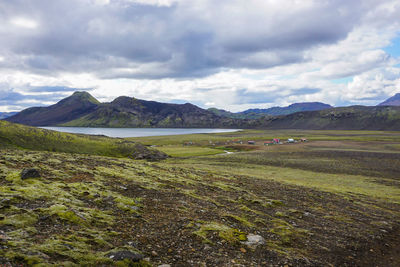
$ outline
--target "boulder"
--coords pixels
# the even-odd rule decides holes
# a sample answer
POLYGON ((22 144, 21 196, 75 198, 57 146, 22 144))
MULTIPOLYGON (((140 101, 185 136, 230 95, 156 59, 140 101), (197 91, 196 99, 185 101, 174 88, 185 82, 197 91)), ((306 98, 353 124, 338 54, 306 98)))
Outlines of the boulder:
POLYGON ((144 257, 142 254, 126 250, 124 251, 119 251, 108 253, 109 254, 105 255, 114 261, 122 261, 126 259, 127 259, 133 262, 138 262, 144 258, 144 257))
POLYGON ((21 179, 35 178, 39 178, 41 177, 40 173, 37 169, 31 168, 27 169, 23 169, 21 173, 21 179))
POLYGON ((248 234, 247 236, 247 240, 248 241, 244 242, 247 246, 252 247, 256 247, 265 243, 265 239, 262 236, 253 234, 248 234))
POLYGON ((134 152, 131 154, 132 158, 137 159, 139 160, 144 159, 152 161, 162 160, 167 158, 169 156, 168 155, 160 151, 154 149, 150 149, 141 144, 137 143, 134 147, 134 152))

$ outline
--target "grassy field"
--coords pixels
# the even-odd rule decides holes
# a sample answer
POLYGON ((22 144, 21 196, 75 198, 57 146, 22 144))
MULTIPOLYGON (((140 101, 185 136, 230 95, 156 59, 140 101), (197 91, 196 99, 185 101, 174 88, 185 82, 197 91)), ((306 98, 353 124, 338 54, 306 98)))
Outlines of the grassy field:
POLYGON ((226 143, 226 142, 238 139, 245 141, 251 140, 268 141, 274 138, 279 138, 286 141, 289 138, 299 139, 305 137, 315 141, 341 141, 390 142, 400 142, 400 136, 398 132, 370 131, 336 131, 328 130, 324 131, 312 130, 243 130, 236 132, 228 133, 206 134, 199 134, 167 136, 158 136, 135 138, 127 138, 130 140, 135 140, 147 145, 180 145, 186 142, 192 142, 198 145, 206 146, 211 143, 226 143))
POLYGON ((219 154, 224 153, 224 150, 212 148, 195 146, 186 147, 182 145, 166 145, 164 146, 160 146, 155 148, 173 157, 190 157, 194 156, 211 155, 219 154))
POLYGON ((107 157, 98 155, 20 150, 9 147, 0 150, 0 232, 0 264, 39 264, 59 266, 99 265, 112 266, 133 266, 128 260, 116 262, 108 256, 115 251, 130 251, 144 256, 137 266, 157 266, 161 264, 178 266, 400 266, 400 132, 320 131, 247 131, 234 133, 138 138, 130 138, 130 142, 140 142, 154 146, 173 157, 159 162, 136 161, 122 157, 107 157), (310 142, 264 146, 263 141, 274 138, 307 138, 310 142), (19 174, 22 168, 35 167, 43 174, 40 178, 21 180, 19 174), (262 236, 266 241, 258 245, 245 244, 250 234, 262 236), (256 140, 256 145, 246 145, 247 140, 256 140), (244 144, 233 143, 237 139, 243 140, 244 144), (236 152, 228 154, 224 150, 236 152))

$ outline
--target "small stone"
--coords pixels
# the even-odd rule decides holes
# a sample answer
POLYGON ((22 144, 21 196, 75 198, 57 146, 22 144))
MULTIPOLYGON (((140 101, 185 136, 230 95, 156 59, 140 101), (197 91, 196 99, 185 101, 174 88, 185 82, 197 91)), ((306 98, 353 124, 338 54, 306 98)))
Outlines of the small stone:
POLYGON ((5 234, 0 233, 0 240, 9 240, 12 239, 5 234))
POLYGON ((247 251, 245 248, 241 247, 240 250, 242 253, 246 253, 247 251))
POLYGON ((135 211, 139 210, 139 207, 135 206, 128 206, 131 210, 135 211))
POLYGON ((21 179, 36 178, 40 178, 41 176, 38 170, 33 168, 29 168, 31 169, 23 169, 21 173, 21 179))
POLYGON ((255 246, 261 245, 265 243, 265 239, 261 236, 260 235, 248 234, 247 237, 247 241, 243 243, 246 244, 248 246, 253 247, 257 247, 255 246))
POLYGON ((132 261, 133 262, 138 262, 143 259, 144 256, 142 254, 134 252, 128 251, 118 251, 116 252, 112 252, 107 254, 106 256, 115 261, 121 261, 127 259, 132 261))
POLYGON ((138 246, 137 243, 136 243, 133 241, 128 241, 127 243, 129 246, 136 247, 138 246))
POLYGON ((153 251, 151 252, 152 256, 158 256, 158 253, 155 251, 153 251))
POLYGON ((171 267, 171 265, 169 264, 160 264, 162 265, 158 265, 158 267, 171 267))

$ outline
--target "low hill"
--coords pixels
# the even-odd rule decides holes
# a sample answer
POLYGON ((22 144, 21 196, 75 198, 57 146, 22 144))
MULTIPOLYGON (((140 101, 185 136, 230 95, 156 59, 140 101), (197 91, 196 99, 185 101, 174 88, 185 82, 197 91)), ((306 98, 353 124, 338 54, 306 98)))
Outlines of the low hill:
POLYGON ((19 112, 0 112, 0 120, 3 119, 10 117, 18 113, 19 112))
POLYGON ((127 157, 141 159, 161 159, 167 157, 164 153, 151 149, 145 147, 139 143, 122 139, 111 138, 103 136, 93 136, 64 133, 17 124, 4 121, 0 121, 0 147, 13 148, 19 148, 42 151, 63 152, 85 154, 119 157, 127 157))
POLYGON ((206 109, 216 115, 223 117, 232 118, 236 118, 241 119, 245 118, 240 114, 238 113, 234 113, 223 109, 211 108, 206 109))
POLYGON ((314 111, 327 109, 333 106, 319 102, 305 102, 303 103, 295 103, 290 105, 286 107, 274 107, 266 109, 250 109, 240 112, 234 113, 221 109, 211 108, 207 109, 217 115, 225 117, 240 119, 256 119, 267 116, 273 116, 286 115, 302 111, 314 111))
POLYGON ((86 92, 76 92, 68 98, 63 99, 57 103, 48 107, 34 107, 26 109, 6 119, 8 121, 33 126, 45 126, 54 125, 73 120, 89 113, 95 110, 98 106, 101 103, 88 93, 86 92))
POLYGON ((383 102, 378 105, 380 106, 400 106, 400 93, 398 93, 393 96, 389 98, 383 102))
POLYGON ((349 107, 344 107, 328 109, 320 111, 316 111, 298 112, 290 115, 267 118, 262 118, 258 120, 259 124, 264 128, 275 129, 303 129, 326 130, 400 130, 400 107, 379 106, 375 107, 361 106, 353 106, 349 107))

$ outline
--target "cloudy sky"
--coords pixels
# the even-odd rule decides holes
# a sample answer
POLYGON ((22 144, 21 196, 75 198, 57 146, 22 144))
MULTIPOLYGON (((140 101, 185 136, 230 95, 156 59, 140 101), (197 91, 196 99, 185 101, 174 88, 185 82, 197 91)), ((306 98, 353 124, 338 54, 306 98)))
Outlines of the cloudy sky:
POLYGON ((205 108, 215 107, 238 111, 256 107, 263 108, 297 102, 319 101, 338 106, 358 104, 373 105, 400 91, 400 0, 157 0, 0 0, 0 111, 15 111, 32 106, 40 106, 52 104, 78 90, 86 90, 101 101, 110 101, 117 96, 124 95, 144 99, 175 103, 191 102, 205 108))

